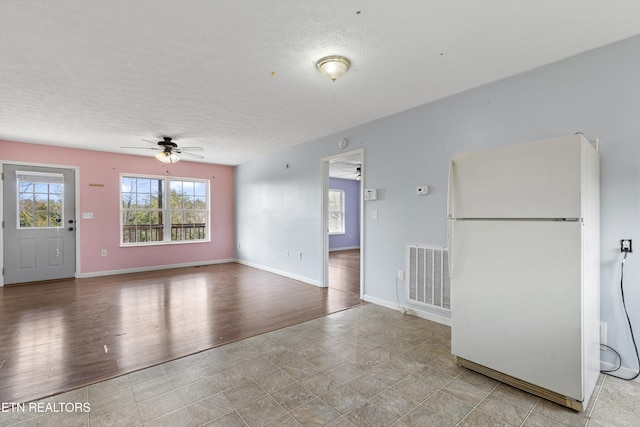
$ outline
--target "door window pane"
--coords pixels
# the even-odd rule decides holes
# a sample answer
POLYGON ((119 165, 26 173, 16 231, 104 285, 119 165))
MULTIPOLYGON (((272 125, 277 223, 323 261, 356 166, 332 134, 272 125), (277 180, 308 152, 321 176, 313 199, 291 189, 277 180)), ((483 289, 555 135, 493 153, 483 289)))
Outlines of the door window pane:
POLYGON ((18 215, 17 228, 33 228, 62 227, 64 192, 64 178, 62 174, 24 171, 16 171, 17 185, 17 199, 18 215))

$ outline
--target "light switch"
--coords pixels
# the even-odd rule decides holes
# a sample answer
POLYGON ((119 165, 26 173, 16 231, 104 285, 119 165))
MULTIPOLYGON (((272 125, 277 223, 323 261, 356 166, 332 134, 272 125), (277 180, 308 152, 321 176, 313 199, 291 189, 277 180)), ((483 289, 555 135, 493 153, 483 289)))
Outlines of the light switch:
POLYGON ((372 211, 372 218, 373 220, 377 220, 378 218, 378 212, 379 211, 376 210, 372 211))
POLYGON ((93 212, 83 212, 82 215, 82 219, 93 219, 93 212))

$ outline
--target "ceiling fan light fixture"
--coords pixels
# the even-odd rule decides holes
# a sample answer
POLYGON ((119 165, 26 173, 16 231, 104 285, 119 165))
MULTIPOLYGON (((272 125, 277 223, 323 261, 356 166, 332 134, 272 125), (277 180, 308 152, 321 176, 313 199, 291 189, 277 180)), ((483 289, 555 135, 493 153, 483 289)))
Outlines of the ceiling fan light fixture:
POLYGON ((337 55, 330 55, 332 56, 327 56, 320 59, 316 62, 316 66, 319 71, 324 75, 325 75, 335 82, 336 79, 341 76, 347 72, 350 66, 350 61, 345 57, 337 55))
POLYGON ((163 151, 158 153, 157 153, 155 157, 160 161, 163 163, 175 163, 179 161, 180 159, 178 155, 174 153, 163 151))

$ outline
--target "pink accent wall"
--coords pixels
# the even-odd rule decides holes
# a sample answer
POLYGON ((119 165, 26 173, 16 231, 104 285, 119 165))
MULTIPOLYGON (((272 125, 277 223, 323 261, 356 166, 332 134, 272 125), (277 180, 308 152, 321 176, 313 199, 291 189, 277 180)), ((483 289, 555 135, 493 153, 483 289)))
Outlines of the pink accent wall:
POLYGON ((80 263, 77 267, 77 275, 157 266, 210 261, 235 258, 234 231, 234 168, 230 166, 216 165, 183 161, 166 165, 153 158, 154 152, 150 151, 148 156, 138 156, 6 141, 0 141, 0 161, 7 163, 12 161, 79 167, 79 192, 77 225, 80 233, 80 263), (211 242, 137 247, 120 247, 119 176, 124 173, 206 179, 210 179, 211 215, 211 242), (93 212, 94 219, 81 219, 81 212, 93 212), (106 249, 108 254, 105 258, 101 256, 101 249, 106 249))

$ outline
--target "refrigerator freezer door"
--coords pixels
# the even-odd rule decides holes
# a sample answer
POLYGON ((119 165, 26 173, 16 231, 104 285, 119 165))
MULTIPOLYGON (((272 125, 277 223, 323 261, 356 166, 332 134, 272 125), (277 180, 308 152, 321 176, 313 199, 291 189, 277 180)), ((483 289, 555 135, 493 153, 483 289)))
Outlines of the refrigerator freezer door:
POLYGON ((456 218, 581 218, 581 175, 582 165, 581 154, 582 144, 590 145, 581 135, 513 145, 485 151, 459 154, 453 157, 450 170, 449 217, 456 218))
POLYGON ((578 222, 508 221, 452 221, 453 245, 451 289, 452 315, 452 354, 580 401, 584 400, 582 382, 581 243, 582 224, 578 222))

